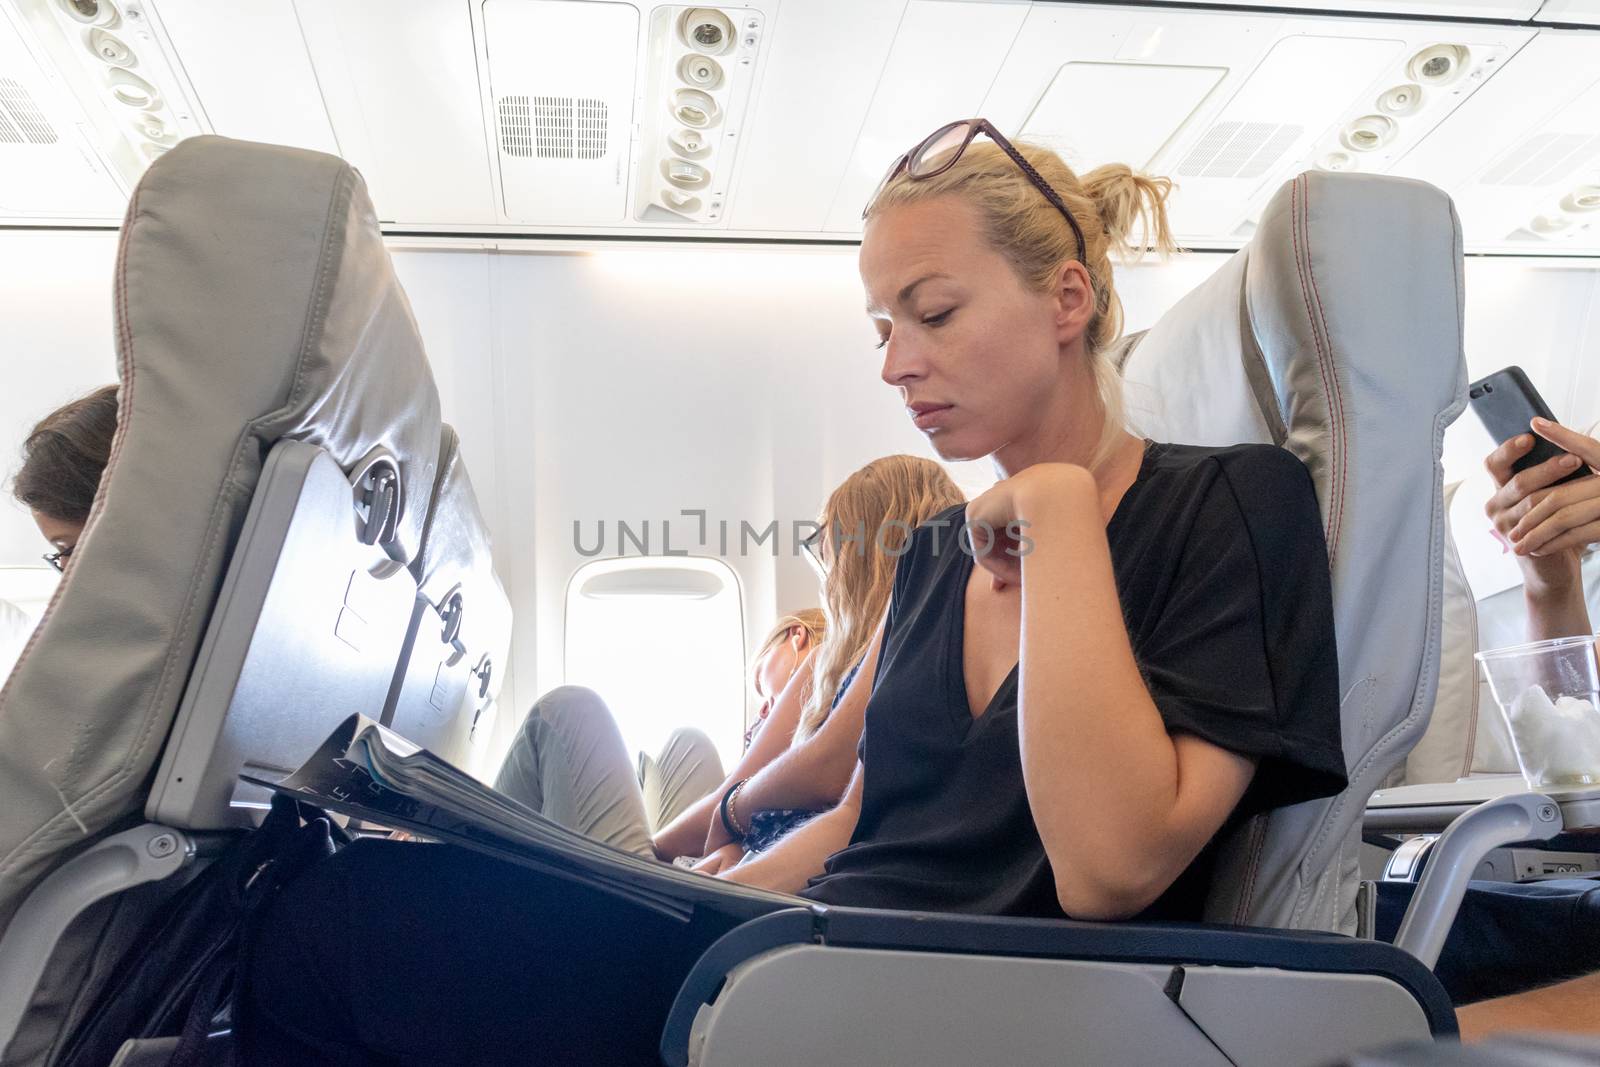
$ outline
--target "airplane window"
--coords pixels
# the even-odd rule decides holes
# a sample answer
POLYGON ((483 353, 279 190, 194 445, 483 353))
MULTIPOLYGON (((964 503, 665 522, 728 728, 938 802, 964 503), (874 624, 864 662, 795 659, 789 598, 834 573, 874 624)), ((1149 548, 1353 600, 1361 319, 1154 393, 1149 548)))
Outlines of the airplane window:
POLYGON ((720 560, 697 557, 630 557, 591 561, 578 569, 568 583, 565 621, 565 682, 596 689, 613 712, 630 751, 657 754, 675 728, 690 727, 704 731, 716 745, 725 767, 738 759, 745 718, 744 627, 741 590, 735 572, 720 560))

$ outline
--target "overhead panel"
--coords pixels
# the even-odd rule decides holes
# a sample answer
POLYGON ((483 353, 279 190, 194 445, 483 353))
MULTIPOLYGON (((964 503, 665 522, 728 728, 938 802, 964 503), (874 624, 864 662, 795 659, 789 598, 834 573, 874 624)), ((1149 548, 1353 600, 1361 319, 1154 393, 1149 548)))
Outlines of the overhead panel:
POLYGON ((1600 26, 1600 0, 1547 0, 1533 17, 1537 23, 1600 26))
POLYGON ((1600 251, 1600 37, 1583 32, 1544 30, 1505 64, 1499 73, 1446 123, 1401 162, 1399 172, 1437 183, 1455 197, 1469 247, 1542 254, 1600 251))
POLYGON ((212 0, 159 0, 159 16, 213 131, 228 137, 306 148, 335 154, 339 151, 291 0, 254 0, 249 4, 219 4, 212 0))
POLYGON ((743 131, 744 141, 731 208, 731 224, 738 229, 812 231, 824 229, 840 177, 847 166, 908 0, 802 0, 783 4, 769 29, 765 77, 743 131))
POLYGON ((109 171, 91 149, 85 138, 86 122, 68 92, 44 75, 9 20, 0 15, 0 219, 23 220, 37 218, 114 218, 121 214, 126 200, 109 171))
POLYGON ((1110 161, 1126 162, 1175 180, 1169 210, 1178 238, 1190 246, 1232 246, 1248 238, 1254 214, 1287 178, 1311 166, 1383 173, 1442 121, 1532 35, 1520 27, 1479 27, 1242 12, 1036 4, 982 107, 1001 126, 1059 148, 1079 170, 1110 161))
POLYGON ((488 100, 503 212, 507 220, 529 223, 623 222, 626 214, 640 15, 632 4, 562 0, 484 0, 482 12, 488 67, 488 100))
POLYGON ((730 195, 745 155, 751 98, 764 68, 773 0, 760 6, 732 7, 657 6, 648 17, 642 91, 639 96, 638 147, 635 157, 631 218, 643 222, 723 228, 727 225, 730 195))
POLYGON ((1333 13, 1356 15, 1403 16, 1426 18, 1524 21, 1531 18, 1539 8, 1539 0, 1186 0, 1198 8, 1234 6, 1303 10, 1309 14, 1323 15, 1333 13))
POLYGON ((1029 140, 1053 148, 1079 172, 1110 162, 1125 162, 1138 168, 1146 168, 1173 135, 1185 124, 1227 74, 1227 67, 1130 63, 1073 62, 1063 65, 1019 131, 1029 140), (1085 107, 1085 101, 1096 101, 1095 107, 1085 107))
POLYGON ((987 3, 980 0, 913 0, 907 7, 853 151, 836 188, 827 223, 828 231, 859 232, 861 211, 888 165, 897 155, 947 121, 974 117, 1019 34, 1030 8, 1015 3, 987 3))
POLYGON ((399 225, 483 225, 496 221, 470 8, 453 0, 296 0, 295 7, 341 155, 361 170, 381 220, 399 225))

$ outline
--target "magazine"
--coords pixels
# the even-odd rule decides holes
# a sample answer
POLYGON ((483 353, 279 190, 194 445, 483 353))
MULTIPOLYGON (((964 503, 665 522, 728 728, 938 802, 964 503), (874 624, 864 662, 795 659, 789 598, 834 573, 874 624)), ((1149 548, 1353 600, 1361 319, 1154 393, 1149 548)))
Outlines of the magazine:
POLYGON ((364 716, 354 714, 339 725, 308 761, 280 782, 244 775, 245 780, 350 817, 485 852, 523 866, 592 885, 687 922, 695 907, 706 906, 737 918, 750 918, 784 908, 814 906, 802 898, 740 885, 610 847, 559 825, 364 716))

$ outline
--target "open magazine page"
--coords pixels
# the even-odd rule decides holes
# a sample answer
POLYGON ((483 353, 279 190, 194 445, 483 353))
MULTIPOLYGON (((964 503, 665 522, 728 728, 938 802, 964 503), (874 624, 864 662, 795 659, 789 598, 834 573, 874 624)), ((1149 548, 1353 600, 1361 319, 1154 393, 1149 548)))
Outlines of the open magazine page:
POLYGON ((685 919, 695 906, 710 906, 737 917, 752 917, 785 907, 810 906, 802 899, 719 880, 604 845, 558 825, 363 716, 353 715, 338 726, 305 764, 278 783, 245 775, 246 779, 338 813, 482 851, 546 873, 587 882, 654 909, 685 919))

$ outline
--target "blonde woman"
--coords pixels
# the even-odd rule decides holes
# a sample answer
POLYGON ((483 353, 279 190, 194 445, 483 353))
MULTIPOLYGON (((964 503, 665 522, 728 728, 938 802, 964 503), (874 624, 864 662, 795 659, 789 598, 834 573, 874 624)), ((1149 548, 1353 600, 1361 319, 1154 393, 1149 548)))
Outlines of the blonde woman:
MULTIPOLYGON (((856 769, 842 801, 730 875, 824 903, 1019 916, 1199 918, 1216 834, 1255 811, 1337 792, 1345 783, 1327 550, 1310 475, 1290 453, 1267 446, 1202 447, 1151 443, 1125 431, 1108 350, 1121 326, 1110 255, 1137 242, 1136 228, 1166 247, 1165 183, 1113 165, 1079 176, 1047 149, 1010 145, 985 121, 946 125, 897 160, 868 208, 859 265, 883 355, 882 375, 943 459, 991 458, 1001 481, 969 506, 952 508, 917 529, 896 571, 856 769)), ((690 966, 733 922, 704 907, 686 923, 598 891, 442 846, 360 841, 290 885, 267 911, 254 944, 240 1018, 245 1064, 602 1062, 656 1064, 663 1020, 690 966)))
POLYGON ((750 852, 765 851, 819 812, 835 805, 847 786, 856 762, 862 719, 875 674, 877 623, 888 603, 897 561, 907 548, 912 529, 964 499, 942 466, 925 458, 897 455, 876 459, 851 475, 829 496, 819 517, 813 556, 823 577, 827 636, 803 671, 805 684, 778 705, 767 745, 733 770, 716 795, 709 824, 700 824, 706 862, 696 868, 706 873, 723 873, 750 852))
POLYGON ((537 700, 503 766, 495 787, 566 826, 615 847, 668 860, 684 857, 713 857, 698 870, 716 874, 746 851, 728 827, 750 828, 724 819, 724 798, 739 782, 756 788, 739 810, 782 809, 761 824, 757 843, 767 846, 814 813, 838 803, 854 765, 871 670, 865 671, 858 696, 825 732, 820 728, 845 690, 841 674, 865 655, 873 624, 887 602, 896 558, 911 528, 962 497, 938 463, 917 457, 892 456, 869 463, 834 490, 823 510, 821 528, 865 532, 860 551, 847 550, 823 579, 828 638, 819 643, 814 629, 790 627, 788 641, 765 641, 756 676, 770 680, 771 713, 727 779, 709 739, 697 731, 676 731, 659 757, 643 759, 635 770, 614 720, 598 693, 581 687, 561 686, 537 700), (831 694, 826 705, 814 696, 817 691, 831 694))

